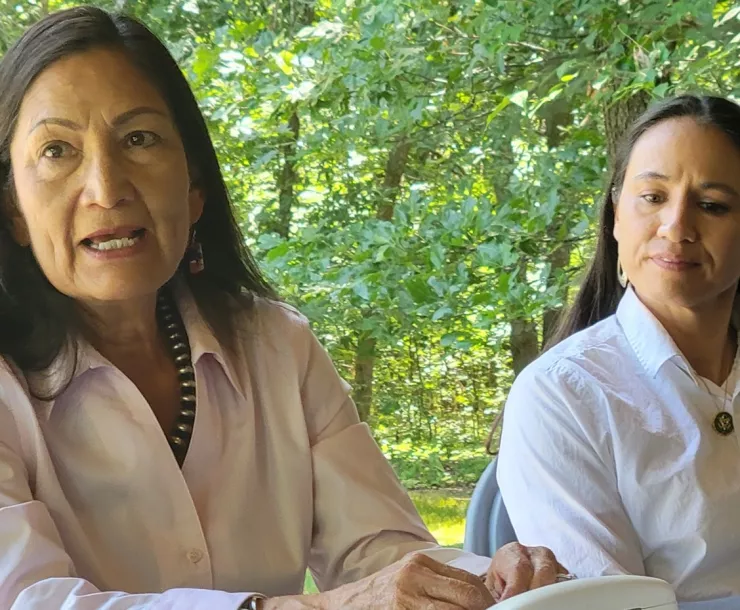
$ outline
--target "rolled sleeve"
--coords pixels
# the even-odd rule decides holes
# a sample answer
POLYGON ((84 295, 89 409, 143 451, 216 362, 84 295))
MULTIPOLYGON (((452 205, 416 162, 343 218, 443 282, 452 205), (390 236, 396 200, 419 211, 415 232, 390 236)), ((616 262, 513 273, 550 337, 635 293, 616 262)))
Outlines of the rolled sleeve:
POLYGON ((363 578, 399 560, 410 552, 422 552, 436 560, 478 574, 486 573, 491 560, 458 550, 440 547, 427 529, 408 495, 375 442, 367 425, 360 423, 356 408, 350 396, 350 386, 340 377, 328 355, 306 325, 309 357, 304 379, 302 395, 308 431, 311 436, 314 484, 314 530, 309 565, 319 588, 325 590, 363 578))
POLYGON ((565 567, 580 577, 627 573, 643 575, 645 571, 639 539, 626 512, 617 488, 617 477, 608 442, 608 433, 598 414, 605 410, 597 389, 564 364, 552 370, 539 370, 536 363, 523 372, 515 382, 507 402, 498 463, 498 479, 505 505, 519 541, 526 545, 540 545, 550 548, 565 567))
POLYGON ((422 552, 437 561, 480 575, 486 574, 491 559, 471 554, 458 549, 440 547, 426 528, 412 502, 372 437, 366 424, 356 424, 316 446, 313 451, 315 486, 315 525, 311 567, 320 588, 327 589, 363 578, 399 560, 410 552, 422 552))
POLYGON ((361 579, 391 564, 410 552, 437 545, 424 525, 416 510, 371 436, 366 424, 356 424, 313 447, 315 499, 315 520, 313 546, 310 565, 320 587, 326 589, 361 579))

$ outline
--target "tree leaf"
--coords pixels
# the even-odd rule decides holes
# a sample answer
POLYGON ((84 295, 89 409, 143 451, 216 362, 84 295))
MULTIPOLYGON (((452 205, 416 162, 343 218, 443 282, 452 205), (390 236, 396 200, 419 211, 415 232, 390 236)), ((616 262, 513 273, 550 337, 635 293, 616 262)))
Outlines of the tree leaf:
POLYGON ((521 90, 509 96, 509 100, 514 104, 522 108, 524 107, 526 103, 530 93, 526 90, 521 90))
POLYGON ((443 246, 438 243, 432 244, 430 257, 433 265, 436 269, 440 269, 444 266, 445 258, 445 250, 443 246))
POLYGON ((353 292, 362 299, 366 301, 370 301, 370 295, 368 287, 364 282, 360 281, 353 285, 353 292))
POLYGON ((443 318, 448 316, 453 313, 452 309, 446 305, 441 307, 435 311, 432 317, 432 321, 437 321, 443 318))

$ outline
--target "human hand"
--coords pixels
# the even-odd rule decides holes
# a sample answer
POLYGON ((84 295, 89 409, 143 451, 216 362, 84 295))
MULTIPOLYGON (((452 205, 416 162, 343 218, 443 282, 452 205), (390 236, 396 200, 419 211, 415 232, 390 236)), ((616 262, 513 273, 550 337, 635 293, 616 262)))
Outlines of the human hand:
POLYGON ((286 598, 273 598, 265 603, 265 610, 466 610, 486 610, 496 602, 481 578, 470 573, 438 562, 421 553, 414 553, 376 573, 361 580, 318 595, 286 598))
POLYGON ((493 595, 496 602, 505 600, 521 593, 570 578, 567 571, 557 560, 552 552, 544 547, 527 547, 515 542, 504 546, 497 552, 492 560, 486 579, 486 585, 493 595))

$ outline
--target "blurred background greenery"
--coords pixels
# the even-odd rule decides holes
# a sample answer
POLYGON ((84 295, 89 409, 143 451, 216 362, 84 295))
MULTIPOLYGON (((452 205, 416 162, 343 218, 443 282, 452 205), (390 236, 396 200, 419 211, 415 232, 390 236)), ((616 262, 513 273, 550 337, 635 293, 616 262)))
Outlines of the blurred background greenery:
MULTIPOLYGON (((356 404, 405 485, 413 489, 458 489, 414 496, 429 525, 445 543, 461 543, 466 496, 490 458, 483 448, 492 420, 499 413, 513 376, 538 354, 592 250, 594 223, 609 162, 622 131, 650 102, 680 92, 708 92, 731 96, 740 93, 740 3, 727 1, 683 0, 110 0, 94 4, 140 17, 167 43, 190 80, 208 120, 240 220, 251 248, 284 297, 308 316, 343 376, 353 384, 356 404)), ((0 0, 0 55, 31 22, 44 14, 79 2, 0 0)))

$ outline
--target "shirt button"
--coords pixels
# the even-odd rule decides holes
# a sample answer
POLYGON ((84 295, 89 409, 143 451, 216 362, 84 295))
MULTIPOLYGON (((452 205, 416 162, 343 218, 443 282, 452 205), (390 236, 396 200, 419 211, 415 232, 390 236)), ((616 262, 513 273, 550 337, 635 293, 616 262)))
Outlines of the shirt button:
POLYGON ((203 552, 199 549, 192 549, 187 552, 187 558, 191 563, 196 564, 200 562, 203 558, 203 552))

